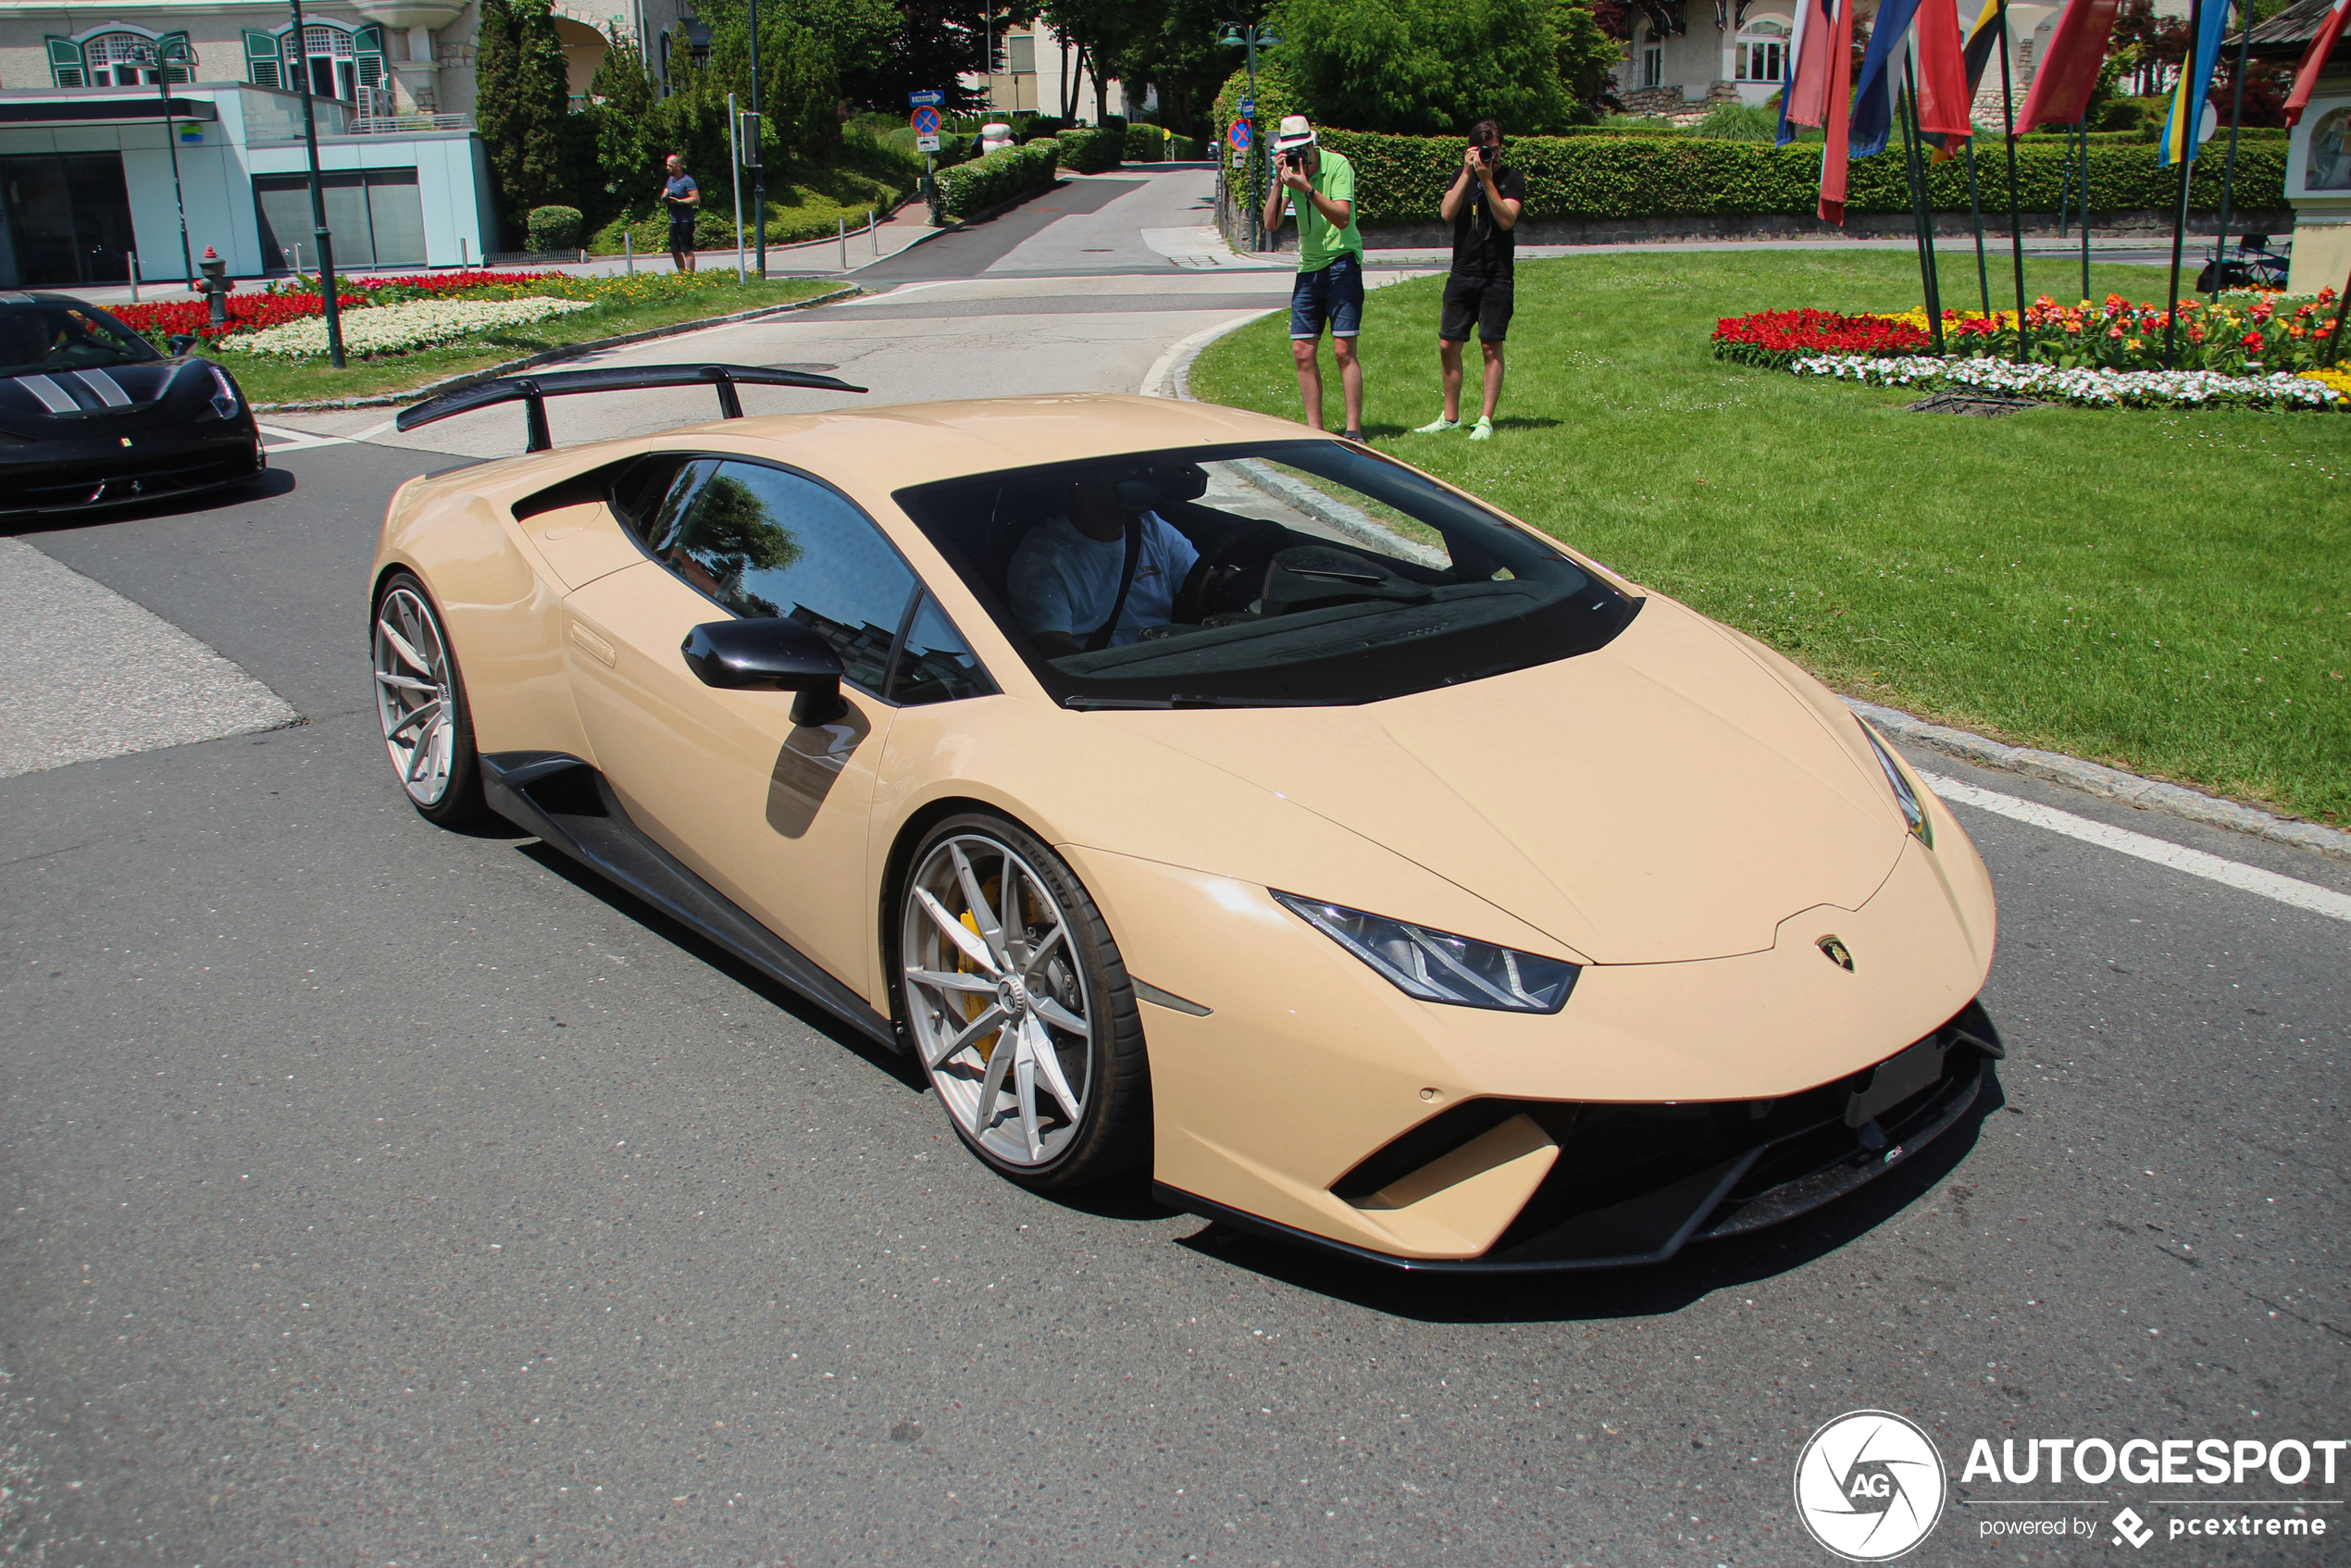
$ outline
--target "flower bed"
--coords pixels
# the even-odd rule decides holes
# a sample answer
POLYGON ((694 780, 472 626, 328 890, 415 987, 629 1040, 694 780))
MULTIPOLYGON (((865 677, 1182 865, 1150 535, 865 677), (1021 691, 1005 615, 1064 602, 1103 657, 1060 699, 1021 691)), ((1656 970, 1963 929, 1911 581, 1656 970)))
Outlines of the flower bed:
MULTIPOLYGON (((355 355, 395 354, 501 328, 525 325, 558 315, 593 308, 592 302, 540 297, 509 300, 433 299, 347 310, 340 317, 345 349, 355 355)), ((238 334, 226 344, 244 353, 304 359, 328 353, 329 344, 323 315, 316 315, 257 331, 238 334)))
MULTIPOLYGON (((2253 378, 2315 367, 2344 314, 2333 289, 2308 297, 2231 291, 2215 301, 2181 299, 2175 326, 2165 307, 2109 294, 2102 305, 2063 305, 2044 295, 2023 312, 2024 360, 2056 368, 2154 372, 2165 369, 2167 328, 2172 368, 2253 378)), ((1824 310, 1766 311, 1719 320, 1711 340, 1716 357, 1773 368, 1790 368, 1807 355, 1863 355, 1911 353, 1932 346, 1924 312, 1848 316, 1824 310)), ((2019 358, 2017 313, 1944 312, 1946 350, 1960 357, 2019 358)))
MULTIPOLYGON (((205 303, 197 299, 126 305, 110 306, 108 312, 163 348, 173 334, 188 334, 210 342, 225 335, 255 331, 323 313, 323 298, 314 291, 307 293, 267 292, 227 295, 227 322, 218 325, 211 322, 205 303)), ((345 309, 358 308, 369 302, 356 294, 338 292, 339 303, 345 309)))
POLYGON ((1933 390, 1966 388, 2004 392, 2094 407, 2244 407, 2351 410, 2351 396, 2329 381, 2345 380, 2326 373, 2238 375, 2199 370, 2121 370, 2062 367, 1987 357, 1934 356, 1799 355, 1787 367, 1799 376, 1822 376, 1875 385, 1933 390))

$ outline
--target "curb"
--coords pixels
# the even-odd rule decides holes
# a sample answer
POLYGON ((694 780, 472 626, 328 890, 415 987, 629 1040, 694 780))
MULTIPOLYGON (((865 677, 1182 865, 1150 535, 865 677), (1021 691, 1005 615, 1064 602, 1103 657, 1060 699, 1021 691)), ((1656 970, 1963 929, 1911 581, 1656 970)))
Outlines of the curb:
POLYGON ((397 392, 339 399, 255 404, 252 410, 257 414, 326 411, 404 404, 524 369, 576 358, 614 348, 812 307, 865 292, 852 283, 807 299, 571 344, 512 361, 460 374, 397 392))
MULTIPOLYGON (((2186 788, 2046 751, 2014 746, 1847 696, 1846 704, 1890 738, 1944 753, 1982 766, 2034 778, 2092 794, 2351 862, 2351 832, 2287 818, 2186 788)), ((1141 394, 1192 401, 1188 374, 1202 351, 1216 340, 1271 312, 1271 308, 1244 315, 1193 334, 1170 346, 1151 367, 1140 387, 1141 394)))

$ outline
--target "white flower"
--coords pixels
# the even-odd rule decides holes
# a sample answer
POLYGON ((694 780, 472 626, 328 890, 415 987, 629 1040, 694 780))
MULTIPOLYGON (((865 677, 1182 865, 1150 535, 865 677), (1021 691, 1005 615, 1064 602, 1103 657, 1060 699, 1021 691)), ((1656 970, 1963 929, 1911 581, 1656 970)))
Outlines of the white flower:
POLYGON ((1797 359, 1790 367, 1797 375, 1826 375, 1877 385, 1914 387, 1970 387, 2028 394, 2090 406, 2201 405, 2215 402, 2321 408, 2346 404, 2345 394, 2315 380, 2283 372, 2257 376, 2230 376, 2208 371, 2117 371, 2058 367, 1981 357, 1812 355, 1797 359))
MULTIPOLYGON (((395 353, 442 342, 493 328, 522 325, 563 314, 591 308, 594 302, 532 297, 503 301, 437 299, 350 310, 341 314, 341 330, 346 349, 359 355, 395 353)), ((329 347, 324 317, 305 318, 226 340, 245 352, 301 359, 325 354, 329 347)))

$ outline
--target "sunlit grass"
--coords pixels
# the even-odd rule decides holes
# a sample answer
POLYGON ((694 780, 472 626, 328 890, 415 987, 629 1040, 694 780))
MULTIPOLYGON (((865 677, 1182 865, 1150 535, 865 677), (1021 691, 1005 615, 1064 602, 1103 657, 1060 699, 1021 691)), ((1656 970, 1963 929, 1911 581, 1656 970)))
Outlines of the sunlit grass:
MULTIPOLYGON (((1919 269, 1905 255, 1744 252, 1594 256, 1520 265, 1509 382, 1493 442, 1405 434, 1439 411, 1434 337, 1442 280, 1418 280, 1373 292, 1365 317, 1366 430, 1377 444, 1499 504, 1638 579, 1772 641, 1842 691, 1999 737, 2169 778, 2329 822, 2351 820, 2351 414, 2097 411, 2049 406, 1994 420, 1907 413, 1918 394, 1819 381, 1714 362, 1706 342, 1715 318, 1770 306, 1897 310, 1917 304, 1919 269)), ((1279 315, 1215 343, 1191 372, 1196 395, 1295 417, 1298 400, 1279 315)), ((2092 289, 2160 301, 2165 275, 2154 268, 2096 268, 2092 289)), ((1941 281, 1947 306, 1978 305, 1972 254, 1946 257, 1941 281)), ((2079 263, 2030 263, 2029 289, 2078 299, 2079 263)), ((2003 304, 2002 258, 1994 257, 1994 305, 2003 304)))

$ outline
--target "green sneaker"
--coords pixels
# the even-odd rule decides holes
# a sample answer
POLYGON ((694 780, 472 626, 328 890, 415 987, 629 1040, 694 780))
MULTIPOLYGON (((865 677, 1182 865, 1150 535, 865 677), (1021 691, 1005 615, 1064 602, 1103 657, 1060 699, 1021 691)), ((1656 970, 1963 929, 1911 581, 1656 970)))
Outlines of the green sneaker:
POLYGON ((1480 417, 1471 431, 1469 439, 1474 442, 1481 442, 1490 440, 1494 432, 1491 419, 1485 417, 1480 417))
POLYGON ((1435 434, 1449 432, 1460 428, 1460 421, 1456 418, 1440 417, 1427 424, 1417 428, 1412 433, 1422 434, 1435 434))

